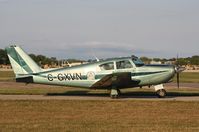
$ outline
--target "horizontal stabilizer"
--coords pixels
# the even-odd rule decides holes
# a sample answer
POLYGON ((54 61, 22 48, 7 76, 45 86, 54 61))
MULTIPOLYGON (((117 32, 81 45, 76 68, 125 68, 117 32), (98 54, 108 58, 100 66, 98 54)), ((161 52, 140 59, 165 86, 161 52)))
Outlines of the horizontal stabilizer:
POLYGON ((22 82, 29 83, 33 83, 33 77, 31 76, 26 76, 28 77, 24 77, 16 78, 16 82, 22 82))

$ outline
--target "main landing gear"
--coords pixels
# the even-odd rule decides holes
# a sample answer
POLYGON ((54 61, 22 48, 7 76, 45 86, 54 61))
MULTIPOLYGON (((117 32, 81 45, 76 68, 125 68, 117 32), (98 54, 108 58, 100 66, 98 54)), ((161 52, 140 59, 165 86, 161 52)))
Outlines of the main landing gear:
POLYGON ((163 84, 159 84, 161 85, 155 85, 154 87, 158 97, 160 98, 164 98, 166 95, 166 91, 163 86, 163 84))
POLYGON ((111 89, 110 96, 113 100, 114 99, 118 98, 121 93, 122 92, 118 89, 111 89))
MULTIPOLYGON (((164 98, 166 95, 166 91, 163 86, 163 84, 158 84, 160 85, 156 85, 154 86, 157 96, 160 98, 164 98)), ((121 91, 117 88, 112 88, 110 92, 110 97, 113 99, 117 99, 121 93, 121 91)))

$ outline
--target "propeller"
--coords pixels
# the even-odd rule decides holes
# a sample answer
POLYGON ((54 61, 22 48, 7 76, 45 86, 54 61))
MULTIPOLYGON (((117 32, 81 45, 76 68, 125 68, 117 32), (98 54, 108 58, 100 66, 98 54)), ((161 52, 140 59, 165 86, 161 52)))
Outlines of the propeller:
POLYGON ((176 64, 175 68, 177 80, 177 86, 179 90, 179 87, 180 85, 179 86, 180 80, 179 74, 183 71, 186 69, 185 68, 180 66, 179 65, 179 60, 178 55, 177 53, 176 64))
POLYGON ((179 64, 178 55, 177 53, 176 64, 177 62, 176 67, 177 79, 177 84, 179 90, 179 64))

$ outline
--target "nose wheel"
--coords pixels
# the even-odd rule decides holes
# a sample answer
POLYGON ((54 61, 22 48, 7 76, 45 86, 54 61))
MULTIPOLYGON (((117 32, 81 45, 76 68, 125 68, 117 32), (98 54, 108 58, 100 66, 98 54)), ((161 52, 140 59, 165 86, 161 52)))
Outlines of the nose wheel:
POLYGON ((158 97, 160 98, 164 98, 166 95, 166 90, 165 89, 161 89, 156 92, 158 97))
POLYGON ((158 97, 160 98, 164 98, 166 95, 166 90, 164 88, 163 84, 158 84, 160 85, 155 85, 154 87, 158 97))

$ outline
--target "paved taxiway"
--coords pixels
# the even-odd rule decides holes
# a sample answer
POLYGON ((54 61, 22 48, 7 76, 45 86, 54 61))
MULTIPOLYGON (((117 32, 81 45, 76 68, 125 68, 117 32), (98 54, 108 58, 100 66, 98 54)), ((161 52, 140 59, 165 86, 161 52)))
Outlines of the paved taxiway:
MULTIPOLYGON (((199 88, 199 83, 180 83, 180 87, 193 88, 199 88)), ((165 89, 168 85, 168 87, 177 87, 177 84, 175 83, 168 83, 164 85, 166 86, 165 89)))
POLYGON ((155 96, 121 96, 120 98, 116 99, 111 99, 111 98, 107 96, 108 97, 90 96, 87 95, 83 96, 55 96, 37 95, 0 95, 0 100, 122 100, 140 100, 157 101, 199 101, 199 96, 168 96, 165 98, 158 98, 155 96))

